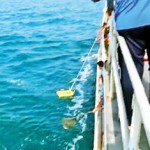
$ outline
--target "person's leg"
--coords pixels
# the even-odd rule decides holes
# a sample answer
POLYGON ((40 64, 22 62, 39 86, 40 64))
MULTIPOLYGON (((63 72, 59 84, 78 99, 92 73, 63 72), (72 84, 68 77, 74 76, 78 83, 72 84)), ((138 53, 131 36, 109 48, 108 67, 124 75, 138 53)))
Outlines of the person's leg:
POLYGON ((121 71, 121 82, 122 88, 124 99, 126 111, 128 122, 129 126, 131 124, 132 108, 131 109, 132 101, 133 90, 132 86, 128 73, 123 57, 119 46, 118 52, 119 62, 119 63, 121 71))
MULTIPOLYGON (((138 30, 127 30, 119 31, 119 34, 125 38, 127 45, 129 49, 134 62, 138 72, 141 78, 142 78, 143 72, 143 59, 145 47, 145 43, 143 39, 143 35, 141 30, 137 29, 138 30)), ((132 110, 132 103, 133 89, 126 66, 125 62, 121 53, 120 51, 119 54, 119 62, 121 70, 121 82, 123 93, 124 98, 125 102, 127 116, 129 125, 131 124, 132 110)))

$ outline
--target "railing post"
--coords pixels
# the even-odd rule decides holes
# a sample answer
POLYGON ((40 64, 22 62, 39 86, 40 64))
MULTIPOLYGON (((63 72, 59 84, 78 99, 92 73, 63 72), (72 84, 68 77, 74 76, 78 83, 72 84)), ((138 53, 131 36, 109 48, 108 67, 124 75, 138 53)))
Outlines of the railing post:
POLYGON ((128 138, 129 140, 128 127, 126 114, 125 107, 123 97, 121 86, 119 73, 118 70, 118 66, 116 58, 117 43, 116 36, 113 32, 114 31, 113 28, 113 21, 112 19, 112 23, 111 27, 112 27, 110 30, 110 48, 109 48, 111 53, 112 63, 114 78, 116 90, 118 104, 120 120, 121 126, 121 130, 123 146, 123 150, 127 150, 128 146, 128 138))
POLYGON ((114 76, 112 68, 111 69, 110 82, 110 98, 113 100, 114 99, 116 95, 115 88, 114 76))
POLYGON ((141 116, 139 108, 137 103, 135 99, 133 102, 133 111, 132 120, 130 133, 129 144, 129 150, 137 150, 138 148, 140 138, 141 128, 141 123, 142 119, 141 121, 141 116))
POLYGON ((127 150, 128 144, 128 137, 129 139, 128 130, 127 119, 126 114, 124 102, 123 97, 121 86, 119 76, 118 69, 116 61, 115 56, 112 51, 112 62, 114 74, 115 83, 116 87, 117 98, 118 104, 119 112, 121 127, 122 138, 123 144, 123 149, 126 150, 127 150))

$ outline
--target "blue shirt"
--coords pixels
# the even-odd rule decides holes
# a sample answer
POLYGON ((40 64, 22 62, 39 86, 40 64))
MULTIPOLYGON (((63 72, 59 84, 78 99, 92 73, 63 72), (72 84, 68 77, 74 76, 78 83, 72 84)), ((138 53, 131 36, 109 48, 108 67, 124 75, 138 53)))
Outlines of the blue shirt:
POLYGON ((115 11, 116 29, 119 30, 130 29, 145 26, 150 25, 150 0, 115 0, 115 11))

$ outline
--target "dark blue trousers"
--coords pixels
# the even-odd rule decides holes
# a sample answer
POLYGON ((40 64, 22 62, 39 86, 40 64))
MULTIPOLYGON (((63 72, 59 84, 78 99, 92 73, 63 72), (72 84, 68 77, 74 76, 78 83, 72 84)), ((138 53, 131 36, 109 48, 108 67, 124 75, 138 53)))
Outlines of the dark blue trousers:
MULTIPOLYGON (((144 26, 146 27, 142 27, 131 29, 118 31, 119 35, 123 36, 125 39, 129 49, 134 62, 137 70, 139 74, 140 78, 142 78, 143 72, 144 63, 143 59, 145 51, 146 48, 147 50, 147 51, 149 59, 149 65, 150 63, 150 26, 144 26)), ((125 102, 127 116, 129 125, 131 124, 132 111, 131 107, 132 103, 133 89, 128 73, 123 57, 121 53, 120 49, 118 50, 119 58, 119 62, 121 70, 121 82, 123 93, 124 98, 125 102)))

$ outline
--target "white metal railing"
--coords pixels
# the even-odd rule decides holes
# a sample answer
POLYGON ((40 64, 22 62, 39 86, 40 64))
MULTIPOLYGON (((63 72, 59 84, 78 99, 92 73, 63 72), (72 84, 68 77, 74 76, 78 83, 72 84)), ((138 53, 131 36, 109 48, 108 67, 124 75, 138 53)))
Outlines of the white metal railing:
POLYGON ((112 70, 113 71, 115 84, 117 97, 118 105, 120 120, 121 129, 123 145, 123 149, 126 150, 128 149, 128 142, 129 134, 128 129, 127 118, 126 114, 124 101, 123 96, 122 90, 121 87, 120 79, 118 70, 118 66, 116 53, 117 47, 117 41, 115 33, 114 35, 114 30, 113 19, 110 25, 110 44, 109 48, 111 56, 112 70))
MULTIPOLYGON (((116 92, 118 104, 118 108, 120 121, 121 132, 122 138, 123 150, 138 150, 141 131, 141 124, 143 123, 145 131, 149 145, 150 145, 150 119, 149 114, 150 116, 150 105, 146 96, 145 90, 143 86, 142 82, 138 74, 130 53, 124 38, 118 35, 115 29, 115 25, 114 18, 113 13, 109 21, 110 27, 109 40, 110 38, 109 51, 108 62, 111 62, 111 73, 109 90, 111 96, 112 94, 111 92, 117 91, 116 92), (118 57, 117 53, 118 43, 119 45, 122 53, 126 64, 130 79, 132 83, 134 91, 133 108, 133 114, 132 118, 131 129, 129 133, 125 107, 122 90, 120 80, 120 78, 118 66, 118 57)), ((108 149, 107 144, 107 131, 107 122, 109 122, 106 115, 107 111, 104 103, 104 117, 101 112, 97 112, 95 115, 94 144, 94 150, 106 150, 108 149), (102 132, 104 132, 103 138, 102 136, 102 132), (102 123, 104 128, 103 130, 102 128, 102 123), (101 122, 104 121, 103 123, 101 122)), ((98 54, 99 54, 99 58, 97 59, 101 59, 105 62, 106 54, 104 40, 102 34, 102 37, 100 47, 98 54)), ((99 90, 98 92, 99 86, 97 82, 96 87, 96 106, 99 100, 99 90)), ((106 15, 104 11, 104 15, 102 23, 107 22, 108 20, 107 16, 106 15)), ((99 73, 97 70, 97 78, 99 78, 99 73)), ((105 91, 104 94, 106 96, 105 91)))
MULTIPOLYGON (((105 132, 104 136, 103 133, 102 129, 104 125, 106 127, 106 122, 103 122, 102 113, 102 111, 100 111, 95 113, 95 119, 94 136, 94 145, 93 150, 101 150, 103 146, 104 147, 108 146, 107 145, 106 130, 106 128, 105 129, 104 134, 105 132), (102 143, 104 142, 105 144, 102 143)), ((100 38, 98 34, 97 36, 101 39, 100 46, 100 47, 98 51, 98 56, 97 61, 99 61, 101 59, 105 59, 104 51, 103 47, 104 49, 104 42, 102 36, 103 36, 102 33, 101 28, 100 31, 97 33, 100 34, 100 38)), ((99 102, 100 98, 100 86, 101 86, 103 85, 99 85, 98 81, 99 79, 99 69, 97 65, 97 70, 96 81, 97 79, 96 86, 95 101, 95 105, 96 107, 99 102)), ((102 21, 102 25, 103 27, 103 23, 106 22, 107 18, 106 13, 104 13, 102 21)), ((104 12, 106 11, 105 9, 104 12)))
MULTIPOLYGON (((144 88, 141 80, 138 74, 134 64, 127 46, 125 41, 123 37, 118 36, 118 39, 122 52, 124 58, 128 71, 133 87, 135 96, 136 97, 135 100, 136 101, 134 105, 138 105, 137 106, 133 108, 133 115, 135 112, 135 118, 138 117, 138 112, 140 112, 146 133, 149 144, 150 146, 150 121, 149 117, 150 111, 150 106, 148 102, 144 88), (138 109, 137 111, 135 110, 138 109)), ((130 139, 129 143, 130 145, 128 146, 131 146, 136 149, 137 147, 138 141, 139 137, 137 136, 131 136, 133 135, 139 135, 141 134, 136 134, 141 131, 140 130, 136 131, 138 130, 134 129, 135 127, 140 128, 136 125, 139 124, 140 126, 141 122, 140 121, 141 119, 137 120, 138 119, 132 119, 130 139), (137 142, 135 142, 136 140, 137 142)))
POLYGON ((123 37, 119 36, 114 30, 113 17, 112 15, 111 25, 110 40, 113 40, 110 42, 110 46, 112 65, 114 76, 116 89, 117 93, 117 97, 119 110, 119 114, 120 118, 122 135, 123 145, 124 150, 130 149, 137 150, 138 148, 138 143, 139 145, 141 123, 143 122, 144 127, 149 145, 150 145, 150 116, 149 118, 150 112, 150 105, 146 96, 146 94, 141 80, 138 74, 135 66, 128 48, 126 43, 123 37), (125 108, 121 90, 120 85, 118 72, 116 55, 117 45, 117 39, 120 46, 127 68, 130 78, 131 81, 133 86, 135 98, 134 99, 133 113, 131 126, 130 135, 128 135, 126 114, 125 112, 125 108))

